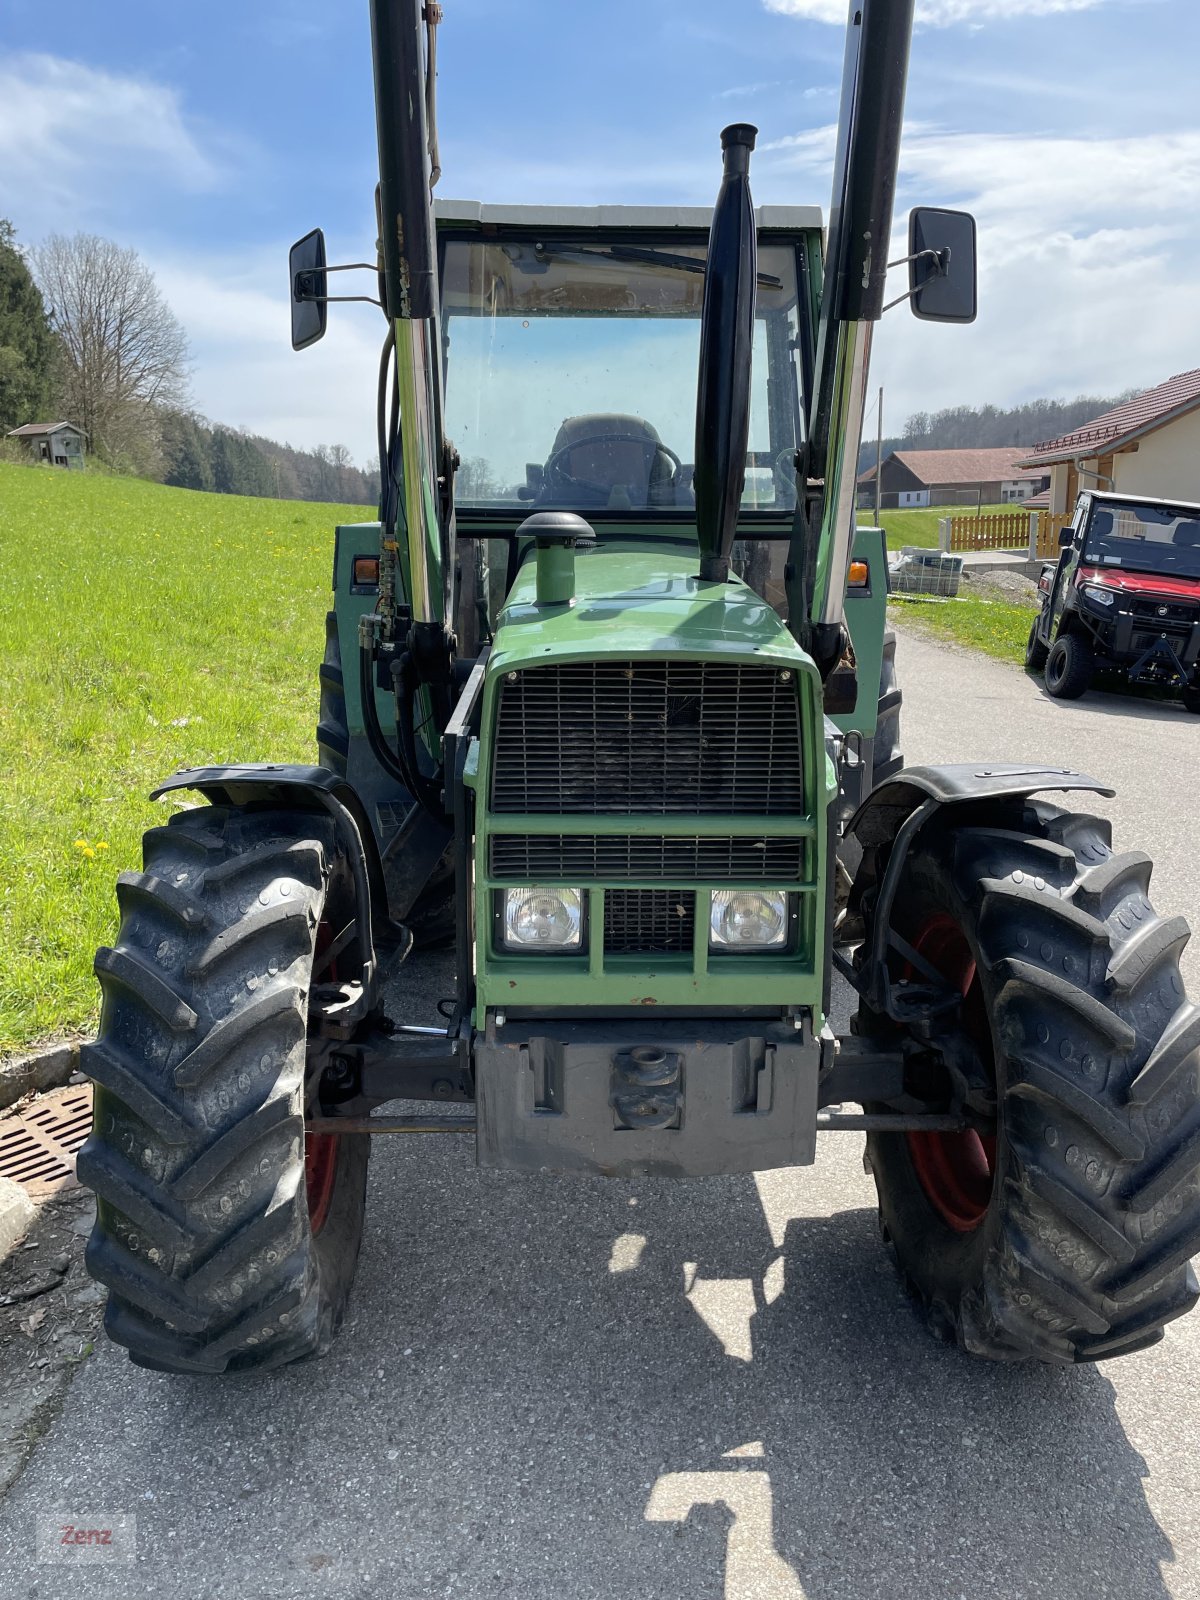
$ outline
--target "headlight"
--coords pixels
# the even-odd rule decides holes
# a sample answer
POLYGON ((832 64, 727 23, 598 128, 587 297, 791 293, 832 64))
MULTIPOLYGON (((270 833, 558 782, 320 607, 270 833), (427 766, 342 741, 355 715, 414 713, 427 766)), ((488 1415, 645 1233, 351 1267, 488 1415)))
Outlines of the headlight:
POLYGON ((753 891, 719 890, 713 892, 710 919, 710 948, 716 950, 758 950, 783 948, 787 938, 787 897, 784 891, 753 891))
POLYGON ((1102 606, 1112 607, 1115 597, 1113 590, 1105 587, 1086 585, 1083 592, 1090 600, 1102 606))
POLYGON ((502 942, 506 949, 579 950, 582 946, 582 890, 541 886, 527 886, 502 891, 502 942))

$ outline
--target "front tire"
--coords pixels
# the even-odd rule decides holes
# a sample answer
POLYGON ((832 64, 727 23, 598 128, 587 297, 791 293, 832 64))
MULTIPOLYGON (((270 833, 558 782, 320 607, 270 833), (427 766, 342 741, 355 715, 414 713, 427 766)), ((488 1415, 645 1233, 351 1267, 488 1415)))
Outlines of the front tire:
POLYGON ((123 874, 118 884, 121 922, 116 944, 95 957, 104 1000, 98 1039, 81 1050, 81 1067, 95 1083, 94 1129, 78 1157, 78 1176, 97 1194, 97 1217, 85 1258, 92 1277, 109 1289, 105 1330, 139 1365, 177 1373, 214 1373, 280 1365, 327 1350, 346 1309, 363 1230, 369 1136, 306 1137, 305 1112, 316 1085, 306 1083, 308 998, 318 944, 354 918, 353 882, 330 821, 315 815, 202 807, 182 813, 144 836, 144 872, 123 874))
POLYGON ((1200 714, 1200 683, 1185 688, 1182 692, 1182 702, 1186 711, 1195 714, 1200 714))
POLYGON ((1095 672, 1095 658, 1093 649, 1088 640, 1078 634, 1062 634, 1051 647, 1046 658, 1044 679, 1047 693, 1057 699, 1072 700, 1081 697, 1090 686, 1095 672))
MULTIPOLYGON (((881 1224, 904 1280, 934 1331, 979 1356, 1070 1363, 1127 1354, 1161 1338, 1163 1324, 1194 1306, 1198 1292, 1188 1261, 1200 1247, 1200 1009, 1186 1001, 1177 961, 1189 935, 1182 918, 1158 918, 1147 897, 1151 863, 1142 854, 1112 855, 1108 823, 1033 803, 997 808, 989 817, 914 845, 896 901, 895 931, 964 998, 952 1031, 974 1057, 980 1103, 994 1095, 995 1120, 965 1134, 871 1134, 866 1149, 877 1185, 881 1224)), ((895 1025, 864 1009, 855 1022, 860 1031, 895 1038, 895 1025)))
POLYGON ((1048 647, 1041 641, 1038 631, 1040 620, 1040 615, 1032 621, 1025 653, 1025 668, 1032 672, 1041 671, 1045 666, 1049 651, 1048 647))

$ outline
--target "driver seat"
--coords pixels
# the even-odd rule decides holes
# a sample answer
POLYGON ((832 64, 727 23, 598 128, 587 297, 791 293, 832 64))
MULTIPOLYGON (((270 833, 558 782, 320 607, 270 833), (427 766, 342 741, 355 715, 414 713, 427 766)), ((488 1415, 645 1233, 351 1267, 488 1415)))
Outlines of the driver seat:
POLYGON ((614 496, 625 491, 632 506, 674 504, 675 464, 661 447, 661 438, 651 423, 633 414, 594 413, 565 419, 557 432, 548 460, 565 451, 560 460, 561 469, 572 478, 604 486, 610 491, 609 505, 614 503, 614 496), (615 440, 612 435, 625 436, 615 440))

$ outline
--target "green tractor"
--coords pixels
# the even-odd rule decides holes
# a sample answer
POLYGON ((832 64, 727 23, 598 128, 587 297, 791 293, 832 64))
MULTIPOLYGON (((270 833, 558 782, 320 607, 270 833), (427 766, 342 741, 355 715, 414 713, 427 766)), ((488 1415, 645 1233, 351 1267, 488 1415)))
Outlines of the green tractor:
MULTIPOLYGON (((1073 1363, 1136 1351, 1198 1298, 1188 1259, 1200 1245, 1200 1011, 1186 1001, 1178 964, 1189 930, 1151 909, 1147 857, 1111 852, 1108 824, 1037 798, 1046 791, 1112 792, 1078 773, 1031 764, 901 769, 883 536, 855 528, 856 476, 873 328, 883 311, 913 0, 859 0, 851 7, 832 210, 752 207, 747 179, 754 129, 728 127, 715 210, 431 205, 432 9, 416 0, 373 0, 372 21, 380 159, 378 292, 387 320, 377 415, 384 484, 378 523, 338 528, 315 766, 233 766, 178 772, 157 791, 198 799, 145 837, 144 868, 119 879, 120 934, 96 959, 104 1014, 83 1062, 96 1087, 94 1129, 78 1168, 99 1199, 87 1264, 109 1293, 105 1327, 140 1366, 188 1374, 272 1367, 327 1350, 347 1306, 362 1233, 371 1136, 445 1126, 473 1137, 481 1166, 570 1174, 701 1176, 810 1164, 823 1131, 863 1130, 884 1236, 932 1329, 982 1357, 1073 1363), (454 940, 456 991, 437 1029, 384 1009, 384 988, 418 941, 454 940), (849 1035, 831 1027, 834 968, 858 998, 849 1035), (435 1103, 430 1116, 379 1112, 396 1101, 435 1103)), ((974 223, 960 212, 915 211, 905 256, 917 315, 966 322, 975 315, 974 223)), ((333 271, 317 231, 294 248, 290 281, 296 347, 324 333, 333 271)))

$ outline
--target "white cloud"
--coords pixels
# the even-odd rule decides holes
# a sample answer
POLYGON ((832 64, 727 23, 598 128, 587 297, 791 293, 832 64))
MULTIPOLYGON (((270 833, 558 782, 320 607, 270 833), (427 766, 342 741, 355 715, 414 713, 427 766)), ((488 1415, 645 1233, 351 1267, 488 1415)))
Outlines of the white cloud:
MULTIPOLYGON (((1100 139, 956 134, 926 127, 907 135, 902 151, 901 202, 960 205, 976 214, 979 224, 980 316, 971 328, 939 327, 915 321, 899 308, 883 320, 876 348, 875 377, 889 387, 888 427, 897 429, 909 413, 963 403, 1006 402, 1043 395, 1114 392, 1155 383, 1200 363, 1200 305, 1194 293, 1194 260, 1200 241, 1200 132, 1100 139)), ((811 162, 815 136, 780 158, 811 162)), ((893 237, 903 238, 900 219, 893 237)))
POLYGON ((187 124, 177 92, 169 87, 45 54, 12 55, 0 65, 0 169, 4 174, 4 203, 27 238, 59 223, 64 215, 84 213, 97 196, 102 204, 111 199, 114 179, 132 185, 149 177, 166 177, 189 193, 211 189, 221 180, 218 165, 187 124))
MULTIPOLYGON (((276 253, 234 260, 149 259, 161 289, 188 332, 193 358, 192 395, 196 409, 211 419, 306 448, 319 443, 345 443, 361 466, 373 464, 377 365, 385 328, 383 316, 371 307, 331 305, 328 335, 321 343, 299 354, 291 350, 287 293, 286 245, 276 253)), ((374 292, 361 286, 343 292, 374 292)))
MULTIPOLYGON (((918 25, 949 26, 960 23, 1044 16, 1089 10, 1103 4, 1107 0, 917 0, 916 21, 918 25)), ((849 8, 845 0, 763 0, 767 10, 800 18, 845 27, 849 8)))

